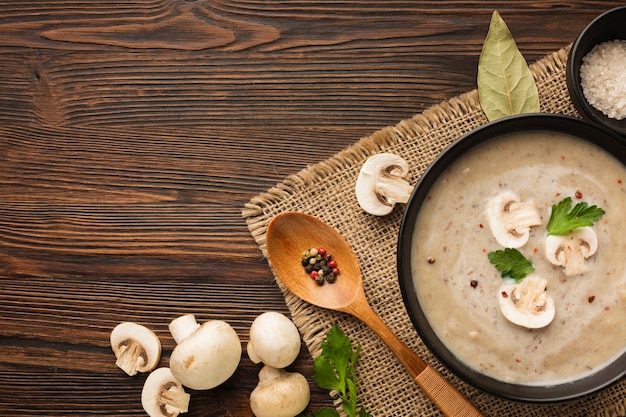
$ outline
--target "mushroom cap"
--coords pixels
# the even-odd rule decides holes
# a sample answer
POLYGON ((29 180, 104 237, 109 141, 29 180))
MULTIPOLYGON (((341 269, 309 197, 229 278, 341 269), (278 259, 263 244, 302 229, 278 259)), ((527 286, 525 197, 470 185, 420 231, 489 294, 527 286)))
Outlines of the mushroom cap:
POLYGON ((190 395, 185 392, 180 382, 176 380, 172 374, 170 369, 165 367, 157 369, 148 375, 142 390, 141 399, 142 406, 146 412, 151 417, 175 417, 188 411, 188 406, 190 399, 190 395))
POLYGON ((361 169, 357 178, 355 189, 357 200, 362 209, 371 214, 381 216, 389 214, 393 209, 396 203, 406 203, 414 188, 403 179, 408 175, 409 169, 407 162, 401 157, 397 155, 389 153, 381 153, 370 157, 366 160, 361 169))
POLYGON ((270 367, 265 365, 259 373, 259 383, 250 396, 250 405, 253 412, 256 417, 293 417, 299 415, 306 407, 310 400, 310 388, 308 382, 304 376, 295 372, 291 373, 283 370, 270 367))
POLYGON ((254 320, 250 328, 250 340, 247 346, 247 351, 250 358, 254 363, 262 362, 266 365, 276 368, 284 368, 290 365, 296 359, 299 354, 301 346, 301 339, 297 328, 293 322, 283 314, 269 311, 261 314, 254 320))
POLYGON ((240 340, 237 334, 229 324, 220 320, 213 320, 204 323, 191 334, 182 340, 174 349, 170 357, 170 366, 173 376, 187 387, 198 390, 204 390, 214 388, 229 379, 237 368, 241 358, 242 349, 240 340))
POLYGON ((512 285, 506 285, 500 289, 499 299, 499 303, 501 311, 507 320, 517 325, 531 329, 543 328, 552 322, 556 311, 554 302, 548 293, 546 287, 547 281, 536 274, 530 274, 521 283, 512 285))
POLYGON ((131 322, 122 322, 113 329, 110 335, 110 341, 112 349, 117 358, 116 365, 126 372, 130 376, 136 375, 139 372, 148 372, 154 369, 157 365, 160 359, 161 353, 161 343, 156 334, 146 327, 137 323, 131 322))

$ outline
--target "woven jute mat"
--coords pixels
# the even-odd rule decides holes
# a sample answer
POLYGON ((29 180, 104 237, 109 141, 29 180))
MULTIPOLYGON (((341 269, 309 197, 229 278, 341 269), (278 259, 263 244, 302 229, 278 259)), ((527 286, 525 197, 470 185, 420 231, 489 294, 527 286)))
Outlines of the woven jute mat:
MULTIPOLYGON (((412 118, 376 132, 326 160, 290 176, 276 186, 253 198, 244 207, 243 214, 252 235, 266 258, 265 232, 269 221, 277 214, 287 211, 299 211, 318 217, 336 228, 352 246, 360 263, 367 297, 372 307, 393 332, 426 361, 438 370, 462 392, 487 416, 626 416, 626 383, 621 383, 599 394, 566 404, 536 406, 503 400, 482 392, 462 382, 443 367, 422 343, 411 322, 403 304, 396 269, 396 248, 403 207, 398 205, 389 216, 378 217, 367 214, 358 205, 354 191, 357 176, 363 163, 368 157, 381 152, 390 152, 406 158, 411 170, 409 182, 415 185, 425 170, 441 151, 464 134, 488 122, 478 101, 478 92, 474 90, 437 105, 412 118)), ((422 392, 384 344, 367 326, 351 316, 318 308, 298 299, 276 278, 292 317, 313 357, 321 354, 321 343, 334 322, 354 341, 362 345, 358 366, 359 402, 376 417, 437 416, 443 415, 422 392)), ((565 69, 569 45, 531 65, 531 70, 537 82, 542 112, 563 114, 578 117, 568 94, 565 78, 565 69)), ((334 395, 335 404, 339 412, 339 399, 334 395)))

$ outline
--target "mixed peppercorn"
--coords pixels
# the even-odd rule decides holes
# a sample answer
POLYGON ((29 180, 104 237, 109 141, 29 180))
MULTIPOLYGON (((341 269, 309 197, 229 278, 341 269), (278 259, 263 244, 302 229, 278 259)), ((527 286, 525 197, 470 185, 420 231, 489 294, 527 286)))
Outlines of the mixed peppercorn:
POLYGON ((307 273, 318 285, 322 285, 326 282, 331 283, 335 282, 337 276, 340 272, 337 266, 337 262, 332 257, 332 255, 328 254, 325 248, 320 247, 318 248, 312 248, 303 252, 302 257, 302 265, 307 273))

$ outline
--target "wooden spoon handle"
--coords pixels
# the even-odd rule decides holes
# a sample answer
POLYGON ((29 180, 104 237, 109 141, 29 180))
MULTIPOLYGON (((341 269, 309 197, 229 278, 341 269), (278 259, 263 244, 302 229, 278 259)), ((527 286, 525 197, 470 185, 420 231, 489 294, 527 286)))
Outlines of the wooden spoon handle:
POLYGON ((369 304, 365 302, 351 305, 346 311, 358 318, 370 327, 385 343, 395 355, 420 387, 443 413, 446 417, 479 417, 484 416, 471 403, 467 398, 454 387, 440 374, 436 370, 426 363, 392 332, 373 310, 369 304))
POLYGON ((484 415, 474 407, 466 397, 452 386, 442 375, 429 365, 414 379, 421 388, 446 416, 455 417, 480 417, 484 415))

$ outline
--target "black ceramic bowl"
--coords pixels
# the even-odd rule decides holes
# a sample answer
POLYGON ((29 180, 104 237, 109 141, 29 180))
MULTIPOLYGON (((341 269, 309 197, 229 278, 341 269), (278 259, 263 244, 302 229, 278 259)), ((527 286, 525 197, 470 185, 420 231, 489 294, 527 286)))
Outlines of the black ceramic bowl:
POLYGON ((622 135, 626 136, 626 119, 618 120, 610 118, 589 104, 585 97, 581 83, 580 68, 584 57, 597 45, 604 42, 618 39, 626 41, 626 6, 621 6, 610 10, 598 16, 579 34, 570 51, 566 68, 566 80, 569 93, 576 109, 585 118, 614 130, 622 135))
POLYGON ((422 309, 413 280, 420 277, 413 277, 412 266, 413 262, 412 255, 413 239, 422 240, 418 233, 414 236, 416 220, 424 203, 428 198, 433 185, 447 168, 458 158, 477 146, 514 132, 551 131, 585 139, 603 148, 626 165, 626 146, 623 138, 614 132, 584 120, 561 115, 531 114, 507 118, 487 124, 463 136, 444 151, 428 168, 416 186, 405 209, 398 240, 397 265, 402 296, 410 318, 420 337, 433 354, 453 373, 466 382, 484 391, 499 397, 521 402, 542 404, 571 401, 599 391, 622 379, 626 373, 626 353, 617 358, 613 363, 586 377, 560 385, 523 385, 506 383, 485 375, 470 367, 458 359, 438 337, 422 309))

